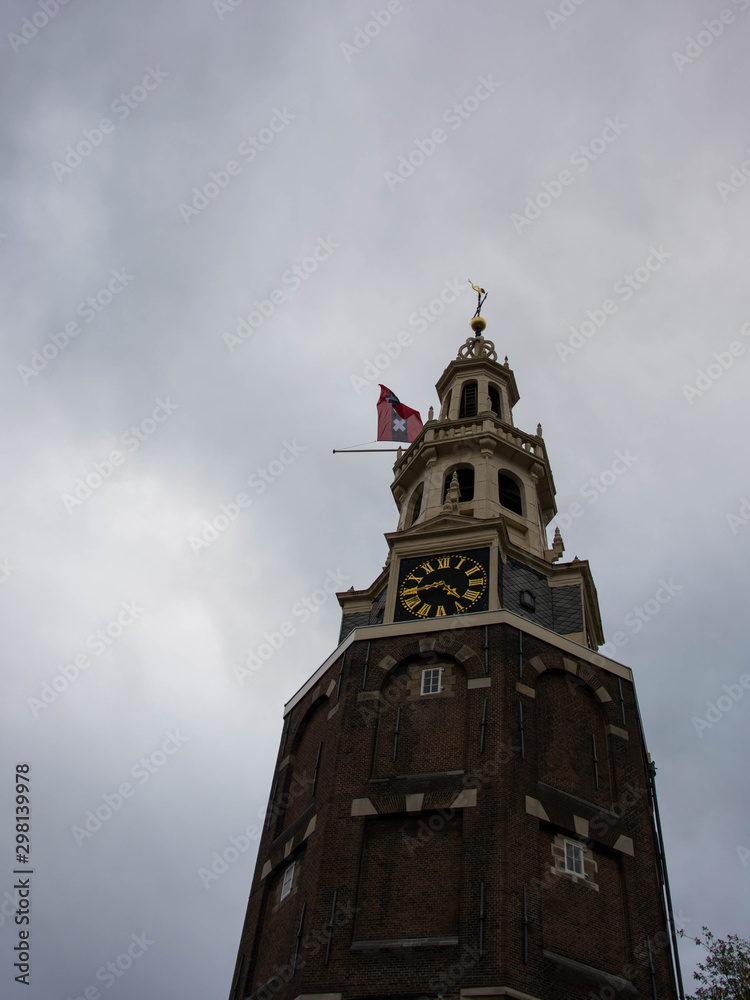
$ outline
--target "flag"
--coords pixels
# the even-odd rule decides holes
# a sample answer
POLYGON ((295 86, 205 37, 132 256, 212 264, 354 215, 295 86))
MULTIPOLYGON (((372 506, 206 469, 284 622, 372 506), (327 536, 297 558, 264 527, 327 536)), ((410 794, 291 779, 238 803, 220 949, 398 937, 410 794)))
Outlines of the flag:
POLYGON ((419 412, 401 403, 391 390, 380 384, 381 393, 377 406, 378 420, 377 440, 413 442, 421 431, 423 426, 419 412))

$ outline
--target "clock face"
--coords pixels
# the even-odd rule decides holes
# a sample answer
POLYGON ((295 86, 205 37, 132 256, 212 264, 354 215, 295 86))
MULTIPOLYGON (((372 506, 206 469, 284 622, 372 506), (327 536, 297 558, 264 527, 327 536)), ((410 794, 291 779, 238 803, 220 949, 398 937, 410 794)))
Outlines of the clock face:
POLYGON ((454 553, 431 556, 422 560, 402 560, 400 584, 398 589, 396 617, 401 620, 412 618, 433 618, 455 615, 472 611, 486 610, 488 589, 488 554, 486 550, 476 550, 469 553, 454 553))

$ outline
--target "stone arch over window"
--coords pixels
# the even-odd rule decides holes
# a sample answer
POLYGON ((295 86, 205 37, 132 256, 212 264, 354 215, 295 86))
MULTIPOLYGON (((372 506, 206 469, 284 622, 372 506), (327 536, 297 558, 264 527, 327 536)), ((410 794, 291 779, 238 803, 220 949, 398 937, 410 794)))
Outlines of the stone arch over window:
POLYGON ((462 388, 459 413, 459 419, 469 418, 477 416, 478 410, 478 386, 476 381, 465 382, 462 388))
POLYGON ((469 464, 464 464, 452 467, 446 472, 444 480, 442 498, 443 504, 445 502, 454 472, 456 473, 460 492, 459 500, 463 503, 474 499, 475 477, 474 467, 469 464))
POLYGON ((372 776, 377 778, 442 771, 462 770, 465 762, 467 691, 466 670, 456 658, 447 653, 434 652, 412 657, 395 666, 385 677, 379 692, 379 699, 370 711, 377 710, 377 728, 373 755, 372 776), (440 669, 440 683, 438 692, 423 693, 423 671, 440 669), (439 742, 435 740, 436 733, 440 734, 439 742))
POLYGON ((505 471, 498 472, 498 492, 500 505, 522 517, 524 514, 523 491, 521 486, 515 477, 513 477, 505 471))
POLYGON ((447 393, 444 401, 441 415, 442 419, 450 419, 450 410, 452 398, 452 390, 447 393))
POLYGON ((495 384, 491 383, 488 386, 488 390, 489 404, 491 412, 499 418, 502 418, 501 401, 500 391, 495 384))
POLYGON ((606 725, 601 703, 590 686, 579 678, 558 669, 546 669, 538 678, 535 685, 536 744, 537 748, 538 779, 542 782, 596 804, 608 807, 612 804, 611 773, 606 725))
POLYGON ((414 490, 411 498, 407 520, 407 526, 414 524, 419 517, 422 509, 424 493, 424 483, 420 483, 414 490))
POLYGON ((310 707, 297 724, 289 746, 290 762, 280 773, 272 808, 273 812, 270 824, 277 836, 304 813, 314 801, 313 790, 324 789, 323 775, 332 763, 332 747, 326 755, 325 736, 330 700, 324 693, 310 707))

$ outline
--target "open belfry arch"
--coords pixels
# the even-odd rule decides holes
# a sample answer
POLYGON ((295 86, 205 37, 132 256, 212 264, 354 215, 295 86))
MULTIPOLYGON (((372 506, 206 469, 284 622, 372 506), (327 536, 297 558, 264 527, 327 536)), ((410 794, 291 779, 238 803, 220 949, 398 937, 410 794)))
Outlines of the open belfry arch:
POLYGON ((630 669, 596 652, 604 640, 595 585, 586 560, 563 561, 564 546, 558 530, 550 544, 546 528, 556 512, 554 481, 540 425, 532 435, 514 426, 513 411, 519 397, 514 373, 484 334, 480 295, 471 335, 437 381, 438 402, 416 440, 397 455, 391 489, 399 512, 385 567, 370 587, 337 594, 343 612, 339 645, 286 705, 282 737, 229 999, 328 1000, 499 997, 546 1000, 683 997, 651 763, 646 748, 630 669))

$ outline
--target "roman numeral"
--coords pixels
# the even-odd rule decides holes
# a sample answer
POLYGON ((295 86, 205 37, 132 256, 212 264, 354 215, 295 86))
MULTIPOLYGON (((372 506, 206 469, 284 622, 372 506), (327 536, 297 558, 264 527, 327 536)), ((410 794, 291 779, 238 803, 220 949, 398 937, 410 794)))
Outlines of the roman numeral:
POLYGON ((443 569, 450 568, 450 555, 445 557, 438 557, 438 569, 443 569))
POLYGON ((442 606, 438 606, 436 610, 435 617, 446 616, 446 612, 444 607, 442 606))
POLYGON ((402 589, 402 596, 412 595, 416 595, 418 591, 417 585, 413 587, 402 589))
POLYGON ((403 602, 406 607, 411 612, 416 606, 420 604, 420 598, 417 596, 412 596, 403 602))
POLYGON ((415 614, 421 617, 425 617, 429 616, 430 606, 426 604, 423 604, 422 607, 417 610, 415 614))
POLYGON ((456 569, 460 569, 461 565, 466 561, 466 557, 461 557, 460 561, 457 564, 456 569))
POLYGON ((426 562, 420 565, 420 569, 424 570, 425 574, 429 574, 434 572, 434 568, 430 562, 426 562))
POLYGON ((465 606, 456 601, 455 605, 455 609, 457 613, 459 613, 465 610, 465 606))
POLYGON ((463 598, 472 602, 476 600, 480 595, 481 592, 469 589, 464 593, 463 598))
POLYGON ((470 576, 478 572, 482 572, 482 570, 480 566, 476 565, 469 570, 465 571, 466 575, 470 576))

